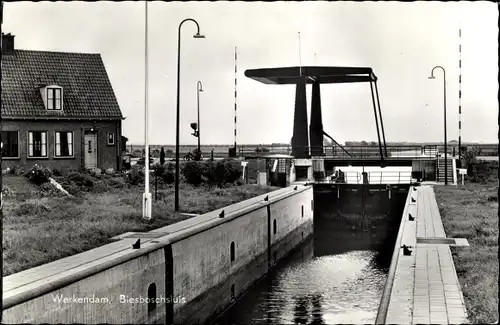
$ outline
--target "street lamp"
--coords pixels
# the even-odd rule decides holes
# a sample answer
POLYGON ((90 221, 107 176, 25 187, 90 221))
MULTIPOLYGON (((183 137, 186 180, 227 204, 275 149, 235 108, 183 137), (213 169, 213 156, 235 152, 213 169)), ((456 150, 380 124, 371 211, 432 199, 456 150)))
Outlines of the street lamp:
POLYGON ((178 50, 177 73, 177 89, 176 124, 176 157, 175 155, 176 163, 176 167, 175 190, 175 211, 178 212, 179 210, 179 192, 180 172, 179 145, 180 111, 180 59, 181 37, 181 28, 184 23, 188 21, 191 21, 195 23, 197 27, 197 33, 192 37, 197 38, 204 38, 206 37, 200 34, 200 29, 199 25, 197 21, 191 18, 187 18, 182 21, 179 25, 178 30, 178 50))
POLYGON ((203 92, 203 86, 201 81, 198 81, 197 84, 197 105, 198 123, 198 156, 201 156, 200 133, 200 105, 199 98, 200 92, 203 92))
POLYGON ((448 185, 448 175, 447 171, 448 171, 447 150, 447 127, 446 106, 446 74, 445 69, 441 66, 435 66, 431 71, 431 75, 428 79, 435 79, 434 75, 434 71, 436 68, 440 68, 443 72, 443 81, 444 103, 444 149, 445 169, 445 185, 448 185))

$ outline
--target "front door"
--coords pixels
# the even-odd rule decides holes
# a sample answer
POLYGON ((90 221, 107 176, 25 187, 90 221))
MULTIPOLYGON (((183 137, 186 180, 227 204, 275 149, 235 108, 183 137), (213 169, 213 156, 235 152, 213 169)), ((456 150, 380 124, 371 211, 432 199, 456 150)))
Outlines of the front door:
POLYGON ((85 163, 85 167, 88 168, 93 168, 97 167, 97 135, 95 134, 85 134, 84 137, 84 145, 85 163))

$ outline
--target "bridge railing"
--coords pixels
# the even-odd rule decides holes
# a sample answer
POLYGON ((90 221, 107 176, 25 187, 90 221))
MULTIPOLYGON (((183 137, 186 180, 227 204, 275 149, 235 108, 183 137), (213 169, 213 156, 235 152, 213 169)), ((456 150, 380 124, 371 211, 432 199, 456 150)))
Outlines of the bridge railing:
MULTIPOLYGON (((351 159, 349 158, 361 159, 365 158, 372 159, 380 158, 380 148, 377 146, 343 146, 346 151, 334 146, 325 148, 325 156, 340 159, 351 159)), ((404 158, 421 156, 423 152, 423 146, 409 145, 407 146, 390 146, 382 147, 382 155, 394 158, 404 158)))
MULTIPOLYGON (((380 149, 378 146, 364 145, 353 145, 349 146, 343 146, 342 148, 338 146, 324 146, 322 152, 324 157, 346 160, 351 159, 375 159, 380 158, 380 149)), ((381 149, 383 156, 387 155, 393 158, 397 158, 420 157, 424 152, 428 153, 430 148, 417 145, 409 145, 405 146, 395 145, 391 145, 381 149)), ((281 154, 286 155, 292 155, 292 146, 268 146, 258 147, 240 146, 238 152, 240 156, 263 155, 281 154)), ((299 147, 298 149, 313 154, 321 148, 308 147, 299 147)))
MULTIPOLYGON (((368 184, 411 184, 412 178, 411 171, 373 171, 371 172, 367 172, 367 176, 368 184)), ((353 171, 344 171, 344 183, 351 184, 364 184, 363 176, 361 172, 353 171)))
MULTIPOLYGON (((359 159, 365 157, 371 159, 380 157, 380 153, 378 145, 350 145, 342 146, 349 154, 344 151, 340 146, 323 146, 323 154, 327 157, 333 157, 339 159, 347 159, 352 158, 351 155, 359 159)), ((393 158, 413 156, 419 156, 423 153, 433 157, 438 153, 444 153, 444 144, 422 144, 420 145, 387 145, 387 152, 389 156, 393 158)), ((238 145, 236 154, 240 157, 274 154, 292 155, 292 147, 289 145, 256 145, 238 145)), ((228 149, 232 146, 202 146, 202 152, 205 157, 209 157, 213 151, 214 158, 227 158, 229 155, 228 149)), ((478 156, 498 156, 498 144, 482 144, 470 145, 461 145, 468 148, 475 147, 479 152, 478 156)), ((180 153, 181 158, 196 149, 196 145, 181 146, 180 153)), ((175 148, 171 146, 165 147, 167 160, 175 157, 175 148)), ((449 144, 447 148, 449 154, 458 154, 458 145, 453 144, 449 144)), ((142 145, 135 145, 126 148, 131 152, 138 151, 138 156, 140 156, 140 151, 145 147, 142 145)), ((304 151, 308 152, 315 151, 313 147, 304 147, 304 151)), ((155 149, 161 148, 157 146, 155 149)))

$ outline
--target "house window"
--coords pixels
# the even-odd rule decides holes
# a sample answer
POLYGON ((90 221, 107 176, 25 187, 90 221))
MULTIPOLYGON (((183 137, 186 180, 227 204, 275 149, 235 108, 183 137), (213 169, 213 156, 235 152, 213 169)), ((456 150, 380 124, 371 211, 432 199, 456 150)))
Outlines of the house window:
POLYGON ((19 158, 19 142, 18 131, 2 131, 1 136, 1 143, 2 157, 5 158, 19 158))
POLYGON ((35 158, 47 157, 47 132, 43 131, 36 131, 32 132, 28 132, 28 157, 35 158))
POLYGON ((55 132, 55 156, 58 157, 72 157, 73 155, 73 132, 55 132))
POLYGON ((114 145, 115 143, 115 138, 114 133, 108 133, 108 139, 107 141, 108 145, 114 145))
POLYGON ((47 109, 50 110, 62 110, 62 88, 47 88, 47 109))

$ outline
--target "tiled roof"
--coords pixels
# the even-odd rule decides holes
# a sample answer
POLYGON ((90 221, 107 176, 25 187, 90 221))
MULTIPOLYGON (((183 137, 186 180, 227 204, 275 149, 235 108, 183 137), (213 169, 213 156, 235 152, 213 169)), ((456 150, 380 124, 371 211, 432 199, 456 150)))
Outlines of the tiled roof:
POLYGON ((2 104, 1 109, 2 117, 19 117, 28 118, 33 117, 100 118, 122 118, 122 114, 100 54, 69 53, 25 50, 15 50, 13 55, 3 55, 1 64, 2 82, 2 104), (39 88, 49 85, 57 85, 63 87, 63 112, 46 111, 39 88))

